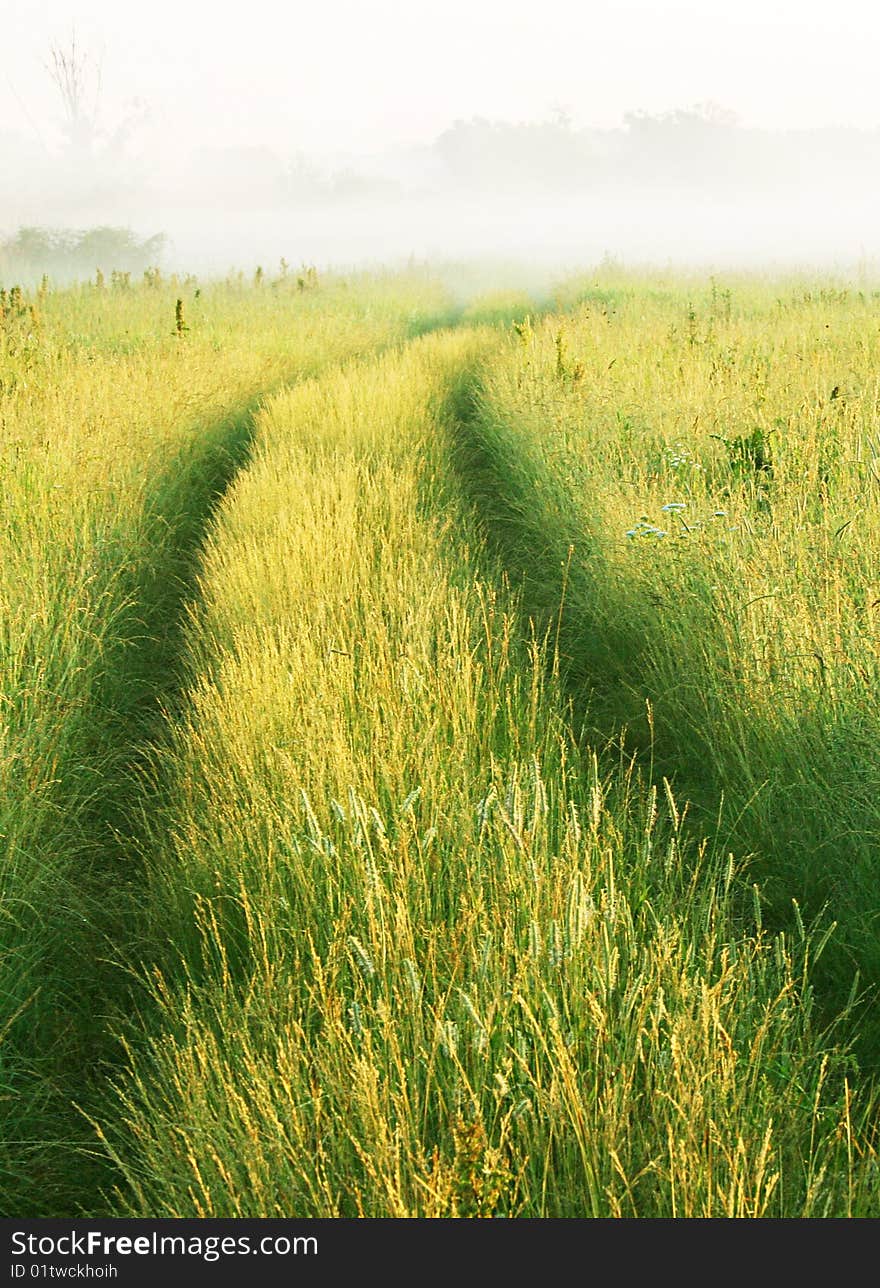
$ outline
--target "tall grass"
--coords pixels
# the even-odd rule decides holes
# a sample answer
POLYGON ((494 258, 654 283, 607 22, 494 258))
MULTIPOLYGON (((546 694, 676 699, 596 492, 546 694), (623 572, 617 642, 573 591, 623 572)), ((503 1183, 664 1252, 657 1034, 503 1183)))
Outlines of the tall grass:
POLYGON ((175 333, 175 285, 135 289, 83 287, 31 297, 7 291, 0 328, 0 485, 0 835, 2 839, 0 953, 3 981, 0 1021, 0 1094, 5 1119, 0 1147, 0 1209, 11 1214, 69 1213, 90 1191, 86 1162, 77 1151, 88 1128, 70 1102, 88 1103, 115 1048, 107 1037, 106 1014, 126 991, 121 971, 139 878, 131 808, 138 769, 158 728, 160 705, 173 701, 180 616, 192 589, 202 531, 216 500, 249 452, 252 412, 263 393, 345 356, 370 350, 427 325, 447 307, 443 293, 426 280, 331 281, 305 296, 289 291, 257 293, 228 284, 189 290, 187 334, 175 333))
POLYGON ((868 698, 876 673, 872 577, 877 393, 868 344, 878 302, 836 286, 642 283, 615 277, 570 287, 565 313, 542 322, 509 292, 456 308, 424 275, 310 282, 261 281, 112 283, 4 299, 0 361, 3 502, 0 581, 2 970, 0 1203, 6 1213, 165 1216, 852 1216, 878 1213, 877 1098, 866 1072, 880 1046, 858 991, 876 980, 876 728, 868 698), (455 314, 462 329, 404 343, 455 314))
POLYGON ((726 847, 688 840, 683 802, 642 780, 625 750, 604 766, 573 729, 553 632, 531 631, 516 594, 486 551, 448 462, 467 388, 499 339, 481 332, 432 338, 280 394, 261 412, 254 456, 218 508, 187 632, 188 709, 174 716, 153 768, 163 805, 143 821, 145 876, 138 933, 143 953, 140 1004, 124 1028, 129 1063, 94 1124, 122 1179, 109 1200, 116 1212, 147 1216, 850 1215, 877 1209, 877 1160, 871 1103, 855 1086, 847 1049, 817 1023, 809 972, 823 944, 810 930, 771 934, 741 909, 745 878, 726 847))
MULTIPOLYGON (((594 740, 613 738, 619 729, 700 808, 699 827, 707 830, 721 803, 723 844, 750 855, 776 926, 791 926, 791 900, 837 924, 822 962, 820 997, 828 1015, 846 1006, 852 988, 874 997, 880 977, 880 838, 877 685, 877 597, 878 385, 869 338, 877 325, 879 297, 836 284, 642 284, 624 279, 588 287, 580 310, 515 337, 462 409, 458 459, 462 477, 512 575, 525 579, 528 608, 542 621, 553 621, 566 583, 560 635, 568 688, 594 740)), ((858 1022, 860 1060, 875 1068, 880 1050, 876 1011, 863 1007, 858 1022)))

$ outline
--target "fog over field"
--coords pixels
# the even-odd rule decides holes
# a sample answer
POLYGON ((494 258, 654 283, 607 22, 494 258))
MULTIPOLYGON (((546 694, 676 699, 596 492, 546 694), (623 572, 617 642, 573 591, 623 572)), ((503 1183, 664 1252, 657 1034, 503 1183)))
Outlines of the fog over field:
POLYGON ((283 11, 260 0, 236 20, 198 3, 180 10, 163 0, 144 14, 103 0, 49 0, 38 8, 25 0, 6 0, 4 73, 0 80, 0 237, 10 239, 20 227, 128 227, 141 239, 164 233, 163 266, 204 273, 288 262, 346 266, 430 259, 495 259, 568 269, 609 256, 628 262, 870 267, 880 256, 880 111, 871 89, 880 15, 861 3, 715 4, 569 4, 480 3, 363 5, 337 0, 313 12, 283 11))

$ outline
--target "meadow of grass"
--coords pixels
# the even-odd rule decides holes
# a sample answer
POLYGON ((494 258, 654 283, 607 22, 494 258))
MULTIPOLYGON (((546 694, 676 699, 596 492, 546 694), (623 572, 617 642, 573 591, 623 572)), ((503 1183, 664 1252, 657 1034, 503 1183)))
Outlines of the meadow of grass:
POLYGON ((86 291, 46 297, 53 341, 3 392, 23 448, 7 465, 6 545, 17 562, 4 577, 5 835, 6 1143, 0 1183, 9 1212, 146 1216, 876 1216, 880 1186, 874 1065, 879 1046, 862 993, 873 985, 876 840, 871 611, 874 386, 869 363, 878 302, 826 286, 652 282, 611 275, 566 289, 559 314, 528 318, 529 303, 507 292, 456 310, 458 328, 410 339, 454 313, 443 291, 423 278, 330 283, 314 292, 224 283, 186 300, 188 332, 174 336, 174 291, 104 308, 86 291))
POLYGON ((294 281, 248 290, 237 281, 206 286, 153 283, 3 294, 0 327, 0 687, 0 807, 3 976, 0 1061, 4 1125, 0 1147, 0 1210, 33 1212, 67 1210, 83 1187, 83 1162, 72 1149, 86 1122, 69 1108, 73 1097, 89 1100, 88 1085, 108 1053, 104 1013, 120 977, 113 964, 123 957, 129 902, 139 879, 128 807, 133 773, 158 721, 159 705, 173 698, 179 617, 192 588, 201 534, 213 504, 249 451, 254 407, 267 392, 341 358, 399 340, 449 314, 443 288, 414 277, 331 280, 301 292, 294 281))
POLYGON ((111 1200, 126 1215, 301 1216, 805 1216, 866 1212, 877 1199, 872 1105, 843 1046, 817 1022, 808 971, 822 944, 807 931, 770 934, 739 908, 744 880, 729 850, 687 839, 681 802, 640 777, 626 756, 605 765, 575 734, 553 638, 534 635, 500 565, 486 555, 469 501, 450 468, 463 397, 499 345, 497 332, 440 335, 277 396, 260 415, 256 456, 224 500, 213 527, 189 635, 190 705, 160 757, 163 810, 152 816, 140 938, 156 945, 136 1018, 127 1030, 129 1065, 98 1128, 124 1179, 111 1200))
POLYGON ((880 725, 874 696, 878 680, 877 504, 880 499, 880 393, 874 359, 880 316, 880 295, 826 283, 641 283, 623 278, 588 287, 572 313, 526 327, 468 393, 459 440, 459 470, 510 573, 523 579, 530 613, 557 624, 568 690, 591 738, 600 743, 627 729, 630 742, 698 808, 701 830, 720 812, 719 837, 752 862, 777 926, 791 925, 792 898, 809 915, 837 923, 822 960, 822 993, 832 1013, 845 1006, 851 990, 867 990, 859 1022, 859 1057, 875 1069, 880 1053, 875 991, 880 980, 880 725))

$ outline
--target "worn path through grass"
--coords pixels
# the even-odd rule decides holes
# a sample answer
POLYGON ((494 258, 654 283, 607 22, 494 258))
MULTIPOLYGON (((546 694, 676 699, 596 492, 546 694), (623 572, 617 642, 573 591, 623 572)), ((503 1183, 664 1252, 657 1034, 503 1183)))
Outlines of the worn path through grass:
MULTIPOLYGON (((185 401, 188 419, 167 428, 168 409, 155 413, 170 446, 152 455, 149 421, 137 446, 145 460, 114 463, 97 486, 73 468, 62 490, 39 476, 63 458, 47 432, 47 465, 36 459, 32 475, 47 497, 44 511, 22 492, 23 517, 17 518, 14 491, 7 494, 4 541, 17 543, 25 521, 49 543, 58 531, 76 556, 67 568, 52 549, 44 570, 28 568, 28 582, 4 587, 14 614, 6 624, 10 661, 2 679, 8 722, 3 767, 15 789, 4 802, 7 852, 1 872, 9 911, 3 954, 11 1006, 0 1065, 6 1120, 0 1152, 0 1210, 14 1215, 63 1215, 100 1206, 97 1197, 113 1175, 107 1157, 93 1150, 94 1132, 87 1120, 121 1051, 112 1033, 118 1017, 138 1004, 130 963, 141 956, 135 930, 143 876, 143 819, 155 806, 156 785, 149 771, 172 712, 179 710, 188 678, 181 668, 184 624, 196 600, 202 545, 218 502, 250 457, 257 410, 282 382, 352 353, 375 349, 449 320, 449 309, 402 290, 399 306, 383 298, 380 309, 337 287, 327 307, 340 309, 337 331, 310 300, 293 319, 287 362, 265 309, 254 353, 230 371, 227 388, 238 397, 223 409, 226 353, 216 340, 216 379, 197 366, 197 393, 176 388, 210 345, 199 340, 169 361, 169 402, 185 401), (64 631, 40 625, 54 613, 64 631), (27 764, 27 778, 14 771, 19 759, 27 764)), ((134 350, 135 375, 126 382, 127 352, 94 358, 86 345, 81 363, 103 362, 102 378, 119 399, 138 396, 151 359, 161 374, 166 357, 149 358, 151 341, 144 338, 145 360, 134 350)), ((73 450, 93 447, 93 422, 105 412, 90 394, 81 428, 71 408, 65 428, 73 450)), ((4 484, 29 478, 16 457, 4 484)), ((112 407, 113 421, 125 421, 124 408, 112 407)), ((149 391, 159 408, 163 391, 149 391)), ((137 406, 138 421, 150 415, 137 406)))
MULTIPOLYGON (((802 916, 832 931, 811 975, 826 1022, 847 1010, 852 1024, 849 1035, 866 1070, 880 1065, 880 1035, 875 1006, 880 967, 877 933, 876 796, 871 789, 873 759, 854 755, 871 721, 863 705, 827 696, 788 711, 784 693, 770 711, 743 680, 737 698, 736 671, 746 672, 752 640, 729 638, 697 569, 672 590, 663 579, 677 551, 658 557, 656 582, 611 551, 624 535, 603 530, 607 462, 598 463, 592 480, 590 454, 564 437, 585 413, 548 356, 546 335, 542 368, 531 352, 509 352, 487 378, 480 375, 457 391, 451 458, 458 483, 493 556, 514 586, 522 587, 524 619, 550 644, 578 738, 609 747, 612 761, 624 746, 648 781, 669 781, 680 800, 689 802, 689 831, 750 859, 768 924, 790 932, 802 916), (514 372, 538 391, 536 404, 515 389, 514 372), (869 989, 862 1005, 851 1009, 852 993, 869 989), (595 516, 591 518, 590 489, 596 492, 595 516), (521 365, 527 360, 538 367, 537 375, 521 365)), ((638 439, 622 450, 610 431, 599 449, 639 468, 638 439)), ((753 915, 750 896, 742 915, 753 915)), ((735 601, 736 585, 725 587, 735 601)))
POLYGON ((449 461, 452 414, 498 336, 439 335, 274 398, 261 417, 260 449, 219 508, 205 556, 200 607, 188 625, 192 688, 161 753, 162 809, 147 821, 147 879, 142 906, 144 1006, 125 1032, 128 1054, 97 1127, 119 1169, 118 1210, 140 1216, 812 1215, 866 1212, 877 1197, 868 1103, 851 1089, 848 1057, 817 1029, 808 971, 815 943, 806 933, 773 937, 740 916, 741 873, 727 852, 689 839, 675 797, 640 781, 626 763, 605 767, 573 729, 552 635, 530 629, 519 589, 485 541, 449 461))
MULTIPOLYGON (((71 636, 56 639, 57 669, 70 676, 71 699, 57 728, 41 736, 55 767, 48 771, 39 815, 26 797, 10 816, 17 827, 25 881, 37 866, 49 906, 41 910, 40 937, 17 983, 25 1004, 13 1015, 5 1049, 9 1115, 0 1162, 0 1209, 30 1215, 66 1215, 81 1209, 99 1214, 116 1166, 96 1144, 90 1121, 123 1053, 116 1036, 121 1016, 138 1012, 140 989, 131 966, 148 958, 153 946, 138 939, 145 858, 154 839, 145 822, 159 810, 164 783, 154 772, 173 718, 183 718, 194 679, 186 651, 186 629, 197 614, 203 547, 219 502, 250 460, 259 409, 284 385, 282 354, 265 365, 272 381, 222 411, 180 427, 178 448, 164 455, 157 473, 144 479, 123 519, 94 541, 105 580, 83 629, 74 615, 71 636), (37 852, 51 855, 51 867, 38 864, 37 852)), ((360 317, 357 300, 336 288, 344 310, 338 338, 327 332, 327 321, 293 334, 288 376, 299 378, 349 354, 374 351, 446 324, 467 310, 402 290, 399 305, 385 297, 374 319, 369 298, 360 317)), ((491 315, 523 306, 508 300, 484 305, 491 315)), ((37 650, 32 664, 22 651, 22 674, 41 661, 37 650)), ((16 907, 14 880, 25 886, 12 867, 10 907, 16 907)), ((9 961, 25 963, 13 937, 9 961)), ((10 679, 9 702, 18 696, 10 679)))

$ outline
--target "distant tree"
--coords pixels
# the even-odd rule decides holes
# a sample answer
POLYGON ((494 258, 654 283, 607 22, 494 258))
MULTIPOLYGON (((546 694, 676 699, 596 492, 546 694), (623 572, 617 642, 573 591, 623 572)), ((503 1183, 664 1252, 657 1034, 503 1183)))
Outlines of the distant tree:
POLYGON ((23 227, 13 236, 0 243, 0 263, 5 277, 26 284, 39 281, 44 273, 57 282, 91 278, 99 268, 109 275, 114 271, 138 275, 161 261, 167 239, 163 233, 140 241, 130 229, 104 226, 80 231, 39 227, 23 227))
POLYGON ((55 44, 50 45, 47 70, 60 95, 64 112, 64 130, 73 153, 83 156, 91 156, 95 145, 102 84, 102 65, 99 61, 93 64, 78 45, 75 29, 67 45, 55 44))
POLYGON ((101 131, 100 120, 103 74, 103 58, 91 57, 78 43, 75 29, 67 43, 50 44, 47 70, 60 95, 63 112, 63 129, 71 156, 78 162, 115 159, 121 155, 127 140, 136 127, 144 121, 148 114, 146 104, 140 99, 132 100, 129 111, 110 132, 101 131))
POLYGON ((458 120, 438 137, 433 146, 435 154, 442 161, 453 181, 496 189, 543 188, 554 190, 570 190, 589 186, 594 171, 592 141, 588 132, 574 130, 569 116, 560 108, 549 121, 515 123, 474 118, 468 121, 458 120))
POLYGON ((736 114, 711 101, 656 114, 639 111, 624 114, 625 137, 622 143, 622 159, 630 176, 650 181, 689 183, 733 177, 735 163, 745 134, 738 128, 736 114))
POLYGON ((683 136, 729 130, 737 126, 738 120, 736 113, 711 101, 705 101, 688 108, 679 108, 656 114, 641 111, 629 112, 624 115, 624 124, 632 133, 649 133, 655 136, 662 135, 670 139, 683 136))

